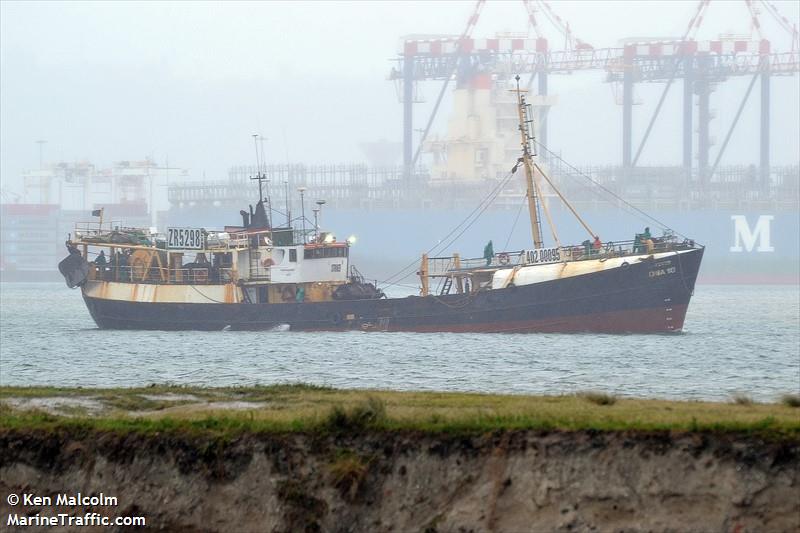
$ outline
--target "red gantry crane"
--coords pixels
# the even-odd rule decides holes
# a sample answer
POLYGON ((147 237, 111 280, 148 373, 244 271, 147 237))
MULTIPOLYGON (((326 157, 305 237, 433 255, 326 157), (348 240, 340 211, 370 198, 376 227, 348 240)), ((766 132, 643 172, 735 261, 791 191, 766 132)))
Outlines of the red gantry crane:
MULTIPOLYGON (((743 0, 750 16, 751 38, 721 37, 715 40, 697 41, 696 36, 713 0, 700 0, 682 38, 674 41, 627 42, 621 47, 599 49, 574 36, 568 22, 560 18, 545 0, 522 0, 534 38, 503 37, 476 39, 471 36, 486 1, 478 0, 462 35, 433 39, 406 38, 389 78, 402 83, 401 100, 403 104, 403 159, 406 177, 413 175, 421 150, 451 79, 461 84, 475 76, 490 73, 500 81, 512 79, 516 74, 530 74, 528 86, 538 77, 537 89, 540 96, 548 95, 548 75, 600 69, 606 73, 606 81, 621 84, 623 115, 622 161, 625 168, 633 168, 638 162, 670 88, 676 79, 682 79, 684 88, 683 117, 683 165, 692 176, 693 132, 692 128, 694 96, 698 96, 698 179, 702 182, 709 180, 721 158, 755 82, 761 80, 760 174, 763 182, 769 179, 769 145, 770 81, 772 76, 793 75, 800 72, 800 65, 797 27, 780 14, 775 5, 765 0, 743 0), (709 98, 715 84, 736 76, 752 76, 751 82, 713 165, 709 165, 710 142, 709 125, 712 118, 709 106, 709 98), (641 82, 667 82, 635 153, 632 149, 632 118, 634 85, 641 82), (438 80, 443 82, 436 101, 415 150, 413 144, 413 107, 416 82, 438 80), (763 38, 759 14, 762 7, 792 38, 789 52, 772 52, 770 41, 763 38), (563 50, 551 50, 540 22, 540 13, 564 39, 563 50)), ((539 125, 541 143, 547 145, 546 121, 539 125)))

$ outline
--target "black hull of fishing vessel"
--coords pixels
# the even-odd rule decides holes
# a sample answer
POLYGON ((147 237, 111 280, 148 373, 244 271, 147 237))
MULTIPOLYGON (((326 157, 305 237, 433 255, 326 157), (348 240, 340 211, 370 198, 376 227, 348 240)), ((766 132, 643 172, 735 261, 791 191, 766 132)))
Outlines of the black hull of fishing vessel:
POLYGON ((681 331, 702 258, 703 248, 696 248, 658 261, 645 259, 620 268, 522 286, 515 286, 470 294, 451 294, 438 296, 338 301, 311 303, 249 304, 201 303, 145 303, 94 298, 84 294, 86 305, 98 327, 111 329, 194 330, 212 330, 373 331, 445 332, 556 332, 661 333, 681 331))

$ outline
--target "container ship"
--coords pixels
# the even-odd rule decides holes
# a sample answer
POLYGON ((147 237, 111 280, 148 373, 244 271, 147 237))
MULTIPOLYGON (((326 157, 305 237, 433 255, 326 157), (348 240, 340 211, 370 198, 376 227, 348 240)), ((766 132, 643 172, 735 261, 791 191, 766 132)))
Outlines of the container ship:
MULTIPOLYGON (((659 333, 681 331, 704 253, 704 247, 669 230, 656 237, 648 229, 632 238, 603 242, 561 193, 536 161, 531 108, 518 85, 516 91, 521 147, 520 157, 503 181, 511 180, 521 167, 524 171, 532 241, 530 249, 496 252, 489 242, 482 257, 468 258, 455 254, 441 258, 425 254, 413 267, 420 279, 419 294, 389 299, 377 282, 368 282, 350 262, 350 240, 339 241, 332 232, 322 230, 316 217, 309 229, 303 212, 301 228, 297 229, 289 215, 284 226, 274 226, 272 203, 261 189, 263 175, 259 174, 259 199, 254 208, 241 211, 242 224, 215 230, 197 227, 169 227, 164 235, 147 230, 125 227, 101 221, 78 224, 66 244, 70 254, 58 265, 69 287, 79 288, 92 318, 100 328, 178 330, 267 330, 279 328, 301 331, 340 330, 442 332, 552 332, 659 333), (578 245, 562 244, 547 203, 541 201, 545 183, 585 230, 588 238, 578 245), (551 227, 552 243, 546 247, 543 237, 543 220, 551 227)), ((454 229, 462 234, 470 228, 469 224, 454 229)))

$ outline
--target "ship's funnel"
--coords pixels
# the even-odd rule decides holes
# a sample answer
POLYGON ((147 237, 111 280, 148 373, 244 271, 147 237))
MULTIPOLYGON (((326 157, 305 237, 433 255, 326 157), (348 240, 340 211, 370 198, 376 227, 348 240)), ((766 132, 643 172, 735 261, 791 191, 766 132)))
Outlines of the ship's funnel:
POLYGON ((255 213, 252 215, 250 227, 257 228, 269 228, 269 223, 263 201, 259 199, 259 201, 256 205, 255 213))

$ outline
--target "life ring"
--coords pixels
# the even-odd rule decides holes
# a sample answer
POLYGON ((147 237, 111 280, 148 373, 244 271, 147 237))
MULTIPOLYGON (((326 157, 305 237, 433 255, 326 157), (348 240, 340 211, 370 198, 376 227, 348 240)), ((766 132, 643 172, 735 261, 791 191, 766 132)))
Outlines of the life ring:
POLYGON ((273 259, 271 258, 267 258, 263 260, 262 261, 261 263, 263 267, 270 267, 274 265, 275 263, 273 259))
POLYGON ((142 249, 133 251, 128 260, 132 281, 146 281, 149 276, 154 254, 148 250, 140 250, 142 249))
POLYGON ((508 253, 503 252, 503 253, 498 254, 498 260, 499 264, 503 265, 507 265, 510 261, 510 257, 508 253))

